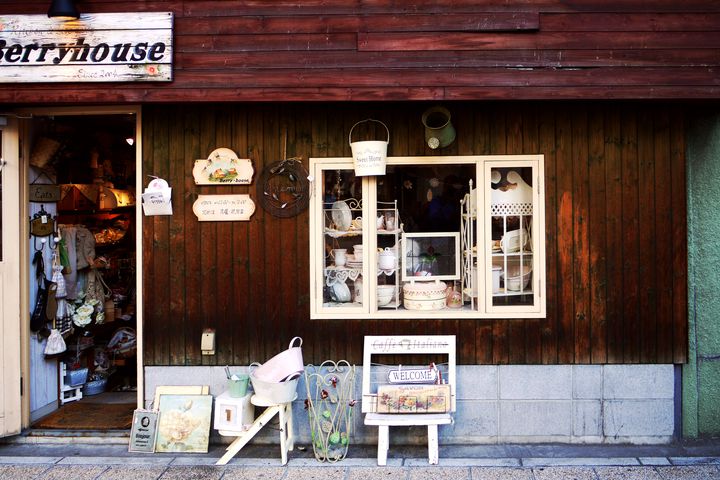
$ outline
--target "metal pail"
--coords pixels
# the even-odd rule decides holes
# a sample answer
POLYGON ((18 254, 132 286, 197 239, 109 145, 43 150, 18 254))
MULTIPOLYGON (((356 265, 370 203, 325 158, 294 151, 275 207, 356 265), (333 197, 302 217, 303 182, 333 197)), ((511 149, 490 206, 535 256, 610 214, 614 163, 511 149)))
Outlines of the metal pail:
POLYGON ((387 127, 383 122, 372 119, 367 119, 356 123, 351 129, 349 135, 349 142, 352 152, 354 162, 355 176, 385 175, 387 158, 387 149, 389 142, 389 131, 387 127), (365 122, 377 122, 384 126, 387 134, 387 141, 372 140, 352 142, 352 133, 354 128, 358 125, 365 122))

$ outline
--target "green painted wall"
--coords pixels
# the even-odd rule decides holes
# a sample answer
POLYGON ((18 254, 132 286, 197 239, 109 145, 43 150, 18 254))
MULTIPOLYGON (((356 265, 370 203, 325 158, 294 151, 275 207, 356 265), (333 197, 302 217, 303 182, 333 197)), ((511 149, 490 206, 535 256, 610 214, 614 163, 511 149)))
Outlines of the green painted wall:
POLYGON ((720 118, 720 114, 715 113, 700 118, 689 126, 687 140, 688 239, 688 259, 689 351, 688 362, 683 368, 683 436, 690 437, 720 435, 720 118))

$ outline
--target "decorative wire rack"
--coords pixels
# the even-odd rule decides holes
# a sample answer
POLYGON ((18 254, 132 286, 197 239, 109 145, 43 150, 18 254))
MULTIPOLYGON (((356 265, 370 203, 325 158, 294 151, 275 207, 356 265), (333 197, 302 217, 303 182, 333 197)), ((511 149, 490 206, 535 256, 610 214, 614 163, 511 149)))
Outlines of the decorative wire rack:
POLYGON ((327 360, 318 366, 310 364, 305 367, 305 380, 307 395, 305 402, 309 417, 313 449, 316 459, 322 462, 337 462, 346 457, 349 446, 349 438, 352 432, 354 406, 357 402, 353 397, 355 377, 355 366, 349 364, 345 359, 337 362, 327 360))

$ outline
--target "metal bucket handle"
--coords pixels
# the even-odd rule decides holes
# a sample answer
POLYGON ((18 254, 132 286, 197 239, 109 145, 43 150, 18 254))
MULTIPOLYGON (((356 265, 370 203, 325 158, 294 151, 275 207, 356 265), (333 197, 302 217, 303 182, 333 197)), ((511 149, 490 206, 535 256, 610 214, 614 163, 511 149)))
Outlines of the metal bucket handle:
POLYGON ((293 348, 293 344, 294 344, 296 340, 299 340, 299 345, 297 345, 298 348, 302 347, 302 342, 303 342, 301 337, 300 337, 297 336, 292 338, 289 344, 289 347, 287 348, 293 348))
POLYGON ((352 133, 355 127, 358 125, 362 123, 369 122, 375 122, 379 123, 385 127, 387 135, 387 139, 386 142, 389 143, 390 138, 389 131, 388 127, 381 121, 373 119, 366 119, 356 122, 351 128, 348 139, 349 139, 349 143, 352 144, 353 143, 351 139, 352 133))

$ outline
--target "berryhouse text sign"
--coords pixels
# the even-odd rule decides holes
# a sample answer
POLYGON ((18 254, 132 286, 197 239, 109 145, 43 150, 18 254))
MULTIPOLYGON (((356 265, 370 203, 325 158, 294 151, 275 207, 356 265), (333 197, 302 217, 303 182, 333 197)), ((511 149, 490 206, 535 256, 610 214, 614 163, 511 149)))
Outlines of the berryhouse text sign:
POLYGON ((61 21, 42 15, 0 15, 0 83, 79 82, 107 82, 172 81, 172 27, 173 17, 171 12, 141 12, 137 13, 112 13, 84 14, 76 21, 61 21))

